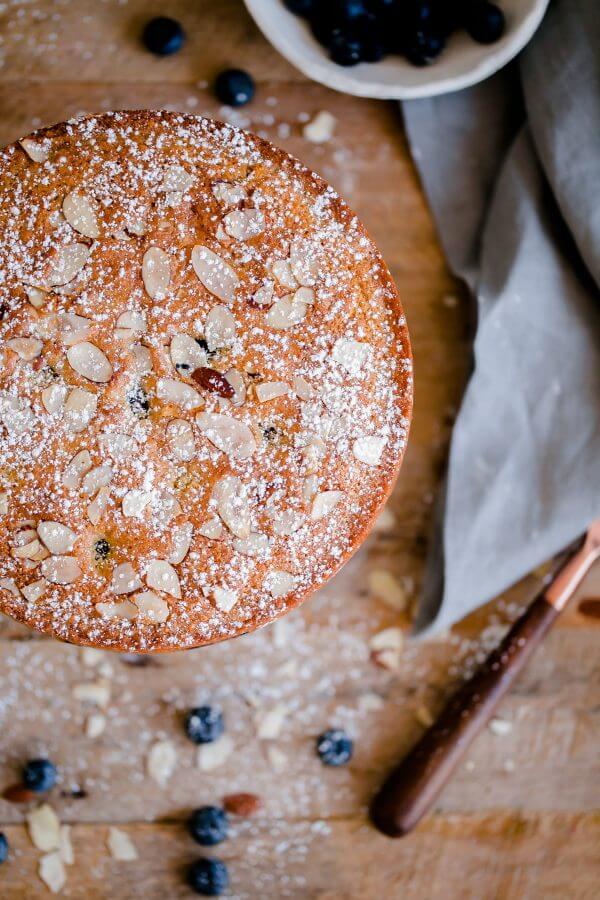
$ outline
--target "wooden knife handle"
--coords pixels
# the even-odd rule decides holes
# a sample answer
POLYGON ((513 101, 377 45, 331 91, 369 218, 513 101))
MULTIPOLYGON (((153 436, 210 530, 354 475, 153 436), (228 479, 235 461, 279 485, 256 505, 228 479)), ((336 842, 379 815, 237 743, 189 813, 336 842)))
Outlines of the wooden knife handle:
POLYGON ((429 809, 471 743, 488 721, 494 710, 559 614, 556 608, 540 595, 531 604, 526 611, 516 622, 498 648, 493 651, 477 671, 450 700, 437 720, 425 733, 412 750, 388 778, 372 803, 370 813, 373 822, 380 831, 392 837, 400 837, 410 832, 429 809))

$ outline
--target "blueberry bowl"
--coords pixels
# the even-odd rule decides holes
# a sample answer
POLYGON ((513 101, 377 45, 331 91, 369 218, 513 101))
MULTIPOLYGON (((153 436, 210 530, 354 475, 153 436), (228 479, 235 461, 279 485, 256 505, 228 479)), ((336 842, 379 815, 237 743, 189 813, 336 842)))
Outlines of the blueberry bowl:
POLYGON ((267 39, 283 56, 306 76, 335 90, 358 96, 385 99, 410 99, 433 96, 458 90, 483 80, 504 66, 528 43, 543 18, 549 0, 497 0, 497 6, 484 0, 439 0, 428 3, 422 0, 266 0, 245 0, 246 7, 267 39), (436 17, 440 9, 453 20, 441 25, 436 17), (334 7, 339 19, 332 20, 334 7), (410 20, 407 25, 407 8, 410 20))

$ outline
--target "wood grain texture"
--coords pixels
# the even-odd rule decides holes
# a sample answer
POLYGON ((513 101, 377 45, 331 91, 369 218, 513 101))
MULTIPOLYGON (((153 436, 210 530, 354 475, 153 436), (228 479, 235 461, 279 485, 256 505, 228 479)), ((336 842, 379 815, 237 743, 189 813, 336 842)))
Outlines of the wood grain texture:
MULTIPOLYGON (((599 619, 573 603, 498 712, 513 728, 504 736, 485 730, 441 797, 435 813, 409 838, 393 845, 367 825, 364 810, 385 773, 422 733, 423 709, 434 715, 461 677, 473 669, 541 583, 535 575, 468 619, 443 640, 406 644, 397 672, 382 671, 369 660, 369 638, 381 628, 409 622, 370 593, 369 572, 383 567, 402 579, 411 603, 421 577, 434 493, 445 462, 450 431, 470 365, 470 310, 464 293, 448 271, 408 151, 397 106, 347 97, 308 83, 262 40, 239 0, 171 0, 167 12, 182 21, 190 37, 183 53, 156 61, 140 48, 139 33, 144 20, 167 10, 160 1, 41 0, 0 10, 0 144, 74 114, 119 108, 163 107, 230 118, 293 152, 336 186, 364 221, 385 256, 400 289, 414 344, 416 375, 415 417, 407 457, 390 505, 394 518, 369 540, 344 570, 315 598, 285 620, 283 631, 270 628, 222 646, 166 656, 141 668, 110 654, 94 668, 84 664, 79 650, 35 635, 7 620, 0 622, 0 790, 15 780, 24 757, 48 753, 60 766, 61 782, 49 798, 63 821, 72 823, 76 862, 69 869, 65 897, 119 900, 191 896, 183 881, 183 867, 202 852, 186 835, 181 822, 192 806, 219 801, 225 793, 247 789, 261 794, 265 804, 263 816, 235 826, 233 838, 214 850, 231 864, 232 897, 277 900, 284 897, 329 900, 377 897, 417 900, 539 900, 596 897, 599 889, 600 777, 597 738, 600 722, 599 619), (182 735, 182 711, 203 700, 221 704, 236 748, 223 767, 207 774, 196 767, 194 747, 182 735), (207 86, 219 69, 232 64, 250 69, 259 82, 256 101, 233 116, 216 102, 207 86), (333 723, 347 728, 355 738, 356 755, 347 769, 324 769, 314 756, 314 736, 333 723), (111 687, 104 734, 94 740, 84 737, 85 721, 94 710, 73 697, 74 686, 104 677, 111 687), (280 737, 270 743, 287 757, 282 772, 269 763, 269 743, 256 738, 255 715, 279 702, 288 710, 280 737), (146 773, 147 750, 160 738, 174 742, 177 766, 166 787, 160 788, 146 773), (302 138, 302 121, 325 108, 338 119, 333 139, 317 147, 302 138), (109 824, 122 824, 138 848, 139 862, 116 863, 105 848, 109 824), (87 797, 62 796, 82 787, 87 797)), ((39 857, 22 827, 24 809, 0 800, 0 823, 14 850, 0 874, 0 898, 16 900, 50 896, 36 874, 39 857)), ((600 597, 600 569, 595 569, 582 588, 578 598, 600 597)))
MULTIPOLYGON (((390 843, 359 818, 331 822, 280 821, 237 825, 235 838, 218 852, 229 865, 231 888, 229 896, 241 900, 270 897, 304 900, 362 900, 366 897, 448 900, 449 896, 468 900, 524 898, 535 900, 590 900, 597 896, 598 874, 597 846, 600 840, 600 816, 580 813, 546 814, 509 813, 498 811, 490 815, 435 816, 423 824, 416 833, 393 846, 393 865, 390 861, 390 843), (279 846, 279 854, 272 854, 272 846, 279 846)), ((138 849, 139 862, 117 862, 106 855, 106 825, 76 825, 72 832, 76 863, 69 871, 65 896, 79 900, 102 900, 107 897, 143 897, 147 900, 193 897, 184 881, 186 867, 201 854, 178 823, 138 823, 124 828, 138 849), (86 870, 86 880, 75 877, 80 866, 86 870)), ((37 859, 22 828, 13 825, 7 833, 15 849, 16 860, 6 871, 3 896, 16 900, 30 900, 49 896, 36 877, 37 859)))

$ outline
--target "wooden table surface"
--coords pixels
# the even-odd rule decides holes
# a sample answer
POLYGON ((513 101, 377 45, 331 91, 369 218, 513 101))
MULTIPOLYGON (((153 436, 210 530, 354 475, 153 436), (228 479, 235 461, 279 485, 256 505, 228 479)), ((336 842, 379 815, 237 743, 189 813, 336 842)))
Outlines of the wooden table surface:
MULTIPOLYGON (((0 624, 0 790, 15 781, 24 758, 47 754, 60 767, 61 781, 48 798, 63 823, 70 823, 75 858, 61 895, 74 898, 191 897, 183 877, 185 866, 203 852, 186 834, 183 822, 190 810, 239 790, 259 793, 265 807, 255 819, 235 820, 230 839, 214 851, 229 864, 232 898, 411 898, 427 900, 462 898, 591 898, 600 896, 599 636, 600 600, 579 601, 600 594, 600 576, 593 572, 570 611, 548 639, 498 714, 505 724, 482 734, 431 815, 411 837, 392 843, 367 825, 365 805, 393 761, 411 745, 462 674, 473 666, 540 581, 533 576, 442 639, 416 644, 408 639, 395 672, 379 668, 369 658, 369 637, 386 626, 408 625, 409 615, 393 611, 369 588, 372 570, 389 570, 403 586, 410 608, 421 576, 433 497, 445 461, 450 429, 469 367, 469 309, 464 295, 447 270, 408 150, 397 105, 345 97, 308 82, 265 43, 239 2, 199 0, 44 0, 2 5, 0 12, 0 143, 8 142, 39 126, 85 112, 132 107, 164 107, 228 118, 283 145, 330 180, 355 208, 381 248, 401 291, 414 343, 416 370, 416 410, 407 458, 387 516, 350 564, 318 595, 280 625, 224 645, 140 661, 108 654, 92 661, 77 649, 30 633, 6 620, 0 624), (234 750, 218 769, 203 772, 181 726, 182 710, 205 700, 222 706, 234 750), (159 61, 141 49, 138 36, 145 19, 167 12, 184 23, 189 39, 181 54, 159 61), (219 107, 209 89, 216 72, 230 64, 249 69, 259 82, 256 101, 234 114, 219 107), (314 754, 314 736, 330 724, 345 727, 355 739, 356 755, 348 768, 325 769, 314 754), (86 721, 96 710, 78 697, 80 685, 99 682, 108 693, 105 731, 94 739, 85 736, 86 721), (146 773, 148 751, 158 740, 169 740, 177 753, 174 772, 163 787, 146 773), (302 138, 302 123, 323 109, 338 120, 333 139, 318 147, 302 138), (133 839, 139 858, 116 862, 107 849, 108 828, 116 824, 133 839), (273 709, 282 722, 279 736, 259 740, 256 720, 273 709)), ((23 822, 27 808, 0 799, 0 827, 11 841, 11 858, 0 870, 0 898, 12 900, 50 896, 38 875, 41 852, 32 845, 23 822)))

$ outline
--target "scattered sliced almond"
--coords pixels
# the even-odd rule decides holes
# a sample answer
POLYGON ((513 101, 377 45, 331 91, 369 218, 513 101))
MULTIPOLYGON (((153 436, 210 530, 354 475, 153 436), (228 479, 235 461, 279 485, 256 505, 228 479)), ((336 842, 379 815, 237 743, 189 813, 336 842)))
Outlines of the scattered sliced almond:
POLYGON ((212 496, 216 503, 218 514, 229 530, 237 537, 243 539, 249 538, 251 527, 251 511, 246 490, 241 480, 236 476, 229 475, 219 480, 214 486, 212 496))
POLYGON ((385 704, 382 697, 378 694, 374 692, 364 692, 358 699, 358 708, 363 712, 377 711, 383 708, 385 704))
POLYGON ((280 772, 284 771, 287 765, 287 756, 280 748, 273 744, 269 744, 266 749, 267 760, 272 769, 276 772, 280 772))
POLYGON ((93 239, 99 237, 99 230, 96 215, 93 207, 88 198, 76 191, 73 191, 66 195, 63 201, 62 208, 63 214, 66 220, 76 231, 82 235, 93 239))
POLYGON ((289 394, 290 390, 289 385, 282 381, 276 381, 272 382, 262 382, 256 385, 255 389, 255 393, 258 400, 261 403, 270 401, 289 394))
POLYGON ((45 594, 48 588, 48 582, 43 578, 22 587, 21 592, 30 603, 35 603, 45 594))
POLYGON ((289 295, 276 300, 268 311, 265 316, 265 323, 270 327, 276 330, 286 330, 291 328, 303 321, 306 316, 308 307, 305 303, 295 300, 293 295, 289 295))
POLYGON ((133 358, 133 373, 137 375, 142 375, 149 374, 153 369, 152 356, 150 351, 147 347, 140 345, 136 345, 131 347, 130 351, 133 358))
POLYGON ((0 579, 0 588, 9 592, 9 593, 17 598, 21 598, 21 592, 13 579, 4 577, 0 579))
POLYGON ((290 508, 283 510, 272 508, 269 513, 273 526, 274 533, 281 536, 289 536, 299 529, 303 525, 304 517, 301 512, 290 508))
POLYGON ((185 558, 190 548, 193 532, 193 525, 189 521, 173 527, 171 534, 172 544, 172 549, 167 561, 174 565, 180 564, 185 558))
POLYGON ((40 571, 44 578, 55 584, 66 585, 74 583, 79 580, 82 574, 79 564, 76 558, 71 556, 54 556, 42 561, 40 571))
POLYGON ((111 482, 113 473, 112 467, 110 463, 105 463, 95 467, 84 475, 81 485, 81 490, 84 495, 92 497, 103 487, 107 486, 111 482))
POLYGON ((233 394, 230 399, 231 404, 234 406, 239 407, 243 405, 246 399, 246 386, 242 375, 239 371, 232 369, 225 373, 225 378, 229 383, 233 389, 233 394))
POLYGON ((360 461, 371 466, 378 466, 387 441, 386 437, 370 436, 364 436, 355 440, 352 447, 353 455, 360 461))
POLYGON ((144 512, 146 508, 152 500, 153 493, 137 489, 133 489, 125 493, 121 504, 122 512, 125 517, 134 517, 139 518, 143 517, 144 512))
POLYGON ((258 533, 250 533, 247 538, 236 538, 233 543, 234 550, 244 555, 252 557, 262 556, 266 556, 270 548, 271 544, 269 537, 267 535, 258 533))
MULTIPOLYGON (((320 259, 321 251, 319 246, 311 238, 297 237, 292 241, 290 249, 290 265, 293 273, 300 286, 311 287, 315 285, 320 269, 320 259)), ((312 299, 308 302, 314 302, 314 292, 311 292, 312 299)))
POLYGON ((9 497, 8 493, 4 492, 0 492, 0 515, 4 515, 8 514, 9 510, 9 497))
POLYGON ((18 142, 32 161, 40 163, 46 161, 48 158, 50 150, 50 142, 46 139, 39 141, 29 138, 23 138, 18 142))
POLYGON ((52 893, 59 893, 66 884, 66 873, 63 860, 60 852, 57 850, 41 857, 39 861, 39 875, 41 879, 52 893))
POLYGON ((233 315, 227 307, 219 304, 212 308, 209 312, 206 318, 205 323, 204 335, 208 349, 212 351, 228 347, 235 341, 237 325, 233 315))
POLYGON ((117 595, 128 594, 142 587, 142 583, 138 575, 130 563, 123 563, 116 566, 113 570, 110 587, 111 592, 117 595))
POLYGON ((222 539, 225 534, 223 526, 220 520, 215 516, 206 521, 199 529, 199 534, 209 539, 218 540, 222 539))
POLYGON ((67 385, 55 383, 44 389, 41 394, 42 403, 47 412, 52 415, 60 412, 63 410, 68 391, 67 385))
POLYGON ((147 585, 151 588, 165 592, 178 599, 182 597, 180 582, 176 571, 171 564, 164 560, 154 559, 146 564, 146 579, 147 585))
POLYGON ((488 729, 494 734, 498 736, 505 736, 511 733, 513 727, 511 721, 496 717, 490 719, 488 725, 488 729))
POLYGON ((175 747, 173 743, 167 740, 163 740, 156 743, 150 748, 147 760, 147 771, 151 778, 161 787, 165 787, 173 772, 177 761, 177 755, 175 747))
POLYGON ((238 596, 236 592, 232 590, 220 587, 218 587, 213 590, 213 597, 216 608, 223 612, 229 612, 236 604, 238 600, 238 596))
POLYGON ((97 526, 108 506, 110 498, 110 488, 106 486, 100 488, 96 496, 88 505, 86 510, 88 518, 92 525, 97 526))
POLYGON ((217 740, 211 743, 207 743, 199 746, 197 754, 197 765, 203 771, 211 771, 219 767, 224 764, 233 751, 234 745, 232 738, 228 735, 224 735, 217 740))
POLYGON ((399 669, 401 660, 401 654, 404 644, 404 636, 402 630, 396 627, 389 627, 373 635, 369 643, 371 654, 371 658, 376 665, 391 671, 395 671, 399 669))
POLYGON ((312 143, 319 144, 329 141, 333 136, 337 120, 332 114, 327 111, 319 111, 311 121, 304 125, 303 130, 303 135, 305 139, 312 143))
POLYGON ((292 381, 293 390, 300 399, 304 401, 308 401, 312 399, 313 393, 311 386, 307 380, 300 376, 295 376, 292 381))
POLYGON ((343 367, 352 375, 358 375, 364 367, 371 353, 371 348, 369 344, 345 338, 339 338, 335 343, 331 355, 332 359, 343 367))
POLYGON ((67 397, 64 408, 67 429, 73 433, 79 433, 85 429, 95 414, 97 409, 97 396, 81 388, 74 388, 67 397))
POLYGON ((181 419, 172 419, 167 426, 166 433, 170 448, 172 457, 179 462, 187 462, 193 460, 195 453, 195 445, 193 428, 188 421, 181 419))
POLYGON ((84 267, 91 253, 91 249, 86 245, 82 243, 75 243, 63 247, 58 250, 52 259, 47 279, 47 283, 49 287, 57 287, 71 282, 84 267))
POLYGON ((170 257, 165 251, 158 247, 150 247, 144 254, 142 262, 142 278, 145 289, 150 298, 159 301, 164 300, 169 287, 171 275, 170 270, 170 257))
POLYGON ((288 572, 281 570, 273 570, 268 575, 265 581, 265 586, 267 590, 273 598, 278 598, 286 595, 294 589, 296 581, 295 576, 288 572))
POLYGON ((219 450, 236 459, 247 459, 254 453, 257 448, 255 436, 247 425, 235 418, 222 414, 202 412, 196 417, 196 421, 201 431, 219 450))
POLYGON ((316 494, 313 500, 311 510, 311 517, 314 521, 320 519, 332 512, 345 495, 343 491, 330 490, 316 494))
POLYGON ((42 543, 36 538, 33 538, 32 540, 25 544, 11 548, 11 554, 15 559, 35 560, 44 559, 42 543))
POLYGON ((170 345, 170 353, 171 361, 178 371, 185 372, 190 372, 200 367, 206 366, 208 362, 208 357, 206 352, 194 338, 188 334, 184 333, 178 333, 173 336, 170 345))
POLYGON ((30 838, 35 847, 40 850, 46 852, 58 849, 60 845, 60 822, 56 813, 49 804, 45 803, 26 813, 25 817, 30 838))
POLYGON ((29 302, 35 309, 41 309, 47 301, 47 292, 37 287, 31 286, 26 286, 25 291, 29 302))
POLYGON ((161 597, 151 591, 145 591, 138 594, 134 595, 133 600, 139 611, 139 619, 144 622, 151 624, 157 624, 165 622, 168 618, 170 612, 168 603, 161 597))
POLYGON ((68 347, 88 340, 91 335, 94 323, 88 318, 72 313, 60 313, 58 316, 59 336, 63 344, 68 347))
POLYGON ((72 691, 74 698, 82 702, 91 704, 99 707, 103 709, 107 707, 110 701, 111 693, 111 688, 110 683, 105 677, 93 682, 87 682, 75 685, 72 691))
POLYGON ((249 240, 261 234, 265 226, 264 217, 260 211, 256 209, 248 209, 244 210, 235 210, 227 214, 224 218, 223 223, 226 233, 237 240, 244 241, 249 240))
POLYGON ((217 182, 212 187, 212 192, 216 199, 228 206, 236 205, 247 198, 247 192, 242 186, 225 182, 217 182))
POLYGON ((67 358, 72 368, 81 376, 96 383, 107 383, 112 378, 113 368, 103 351, 90 342, 84 341, 70 347, 67 351, 67 358))
POLYGON ((193 248, 191 256, 192 265, 197 276, 206 289, 224 302, 232 302, 239 284, 239 279, 233 268, 219 256, 203 245, 197 245, 193 248))
POLYGON ((434 723, 435 719, 430 710, 422 704, 417 707, 415 711, 415 715, 418 721, 423 727, 428 728, 434 723))
POLYGON ((295 289, 298 287, 298 283, 292 271, 290 261, 289 259, 277 259, 272 262, 270 270, 274 278, 284 287, 290 289, 295 289))
POLYGON ((124 831, 116 827, 111 826, 108 833, 107 844, 110 854, 115 860, 122 861, 133 861, 138 859, 138 853, 129 835, 124 831))
POLYGON ((104 731, 106 727, 106 717, 101 713, 93 713, 87 718, 85 728, 85 734, 87 738, 94 739, 100 736, 104 731))
POLYGON ((118 602, 102 602, 96 603, 95 608, 96 612, 103 618, 108 619, 114 619, 135 620, 138 616, 138 610, 137 606, 128 600, 118 602))
POLYGON ((386 605, 395 610, 402 611, 406 610, 407 601, 406 594, 403 587, 396 577, 389 570, 379 569, 370 571, 368 580, 370 593, 382 600, 386 605))
POLYGON ((38 524, 37 531, 39 536, 43 543, 52 554, 67 554, 71 552, 77 538, 77 534, 67 526, 57 522, 46 521, 38 524))
POLYGON ((174 163, 165 169, 161 189, 166 192, 179 192, 184 195, 194 184, 194 176, 190 173, 182 166, 174 163))
POLYGON ((33 428, 35 421, 35 417, 30 404, 25 398, 5 395, 0 397, 0 419, 2 423, 11 434, 16 435, 24 434, 28 432, 33 428))
POLYGON ((272 305, 274 297, 274 286, 272 282, 267 282, 255 292, 250 301, 251 305, 260 308, 267 308, 272 305))
POLYGON ((147 318, 144 312, 132 310, 127 310, 118 317, 114 333, 116 339, 121 340, 133 339, 147 332, 147 318))
POLYGON ((32 338, 15 338, 6 341, 6 346, 18 355, 20 359, 27 361, 31 361, 41 355, 43 348, 43 341, 32 338))
POLYGON ((156 393, 159 400, 177 405, 186 410, 192 410, 203 405, 201 394, 189 385, 176 379, 166 378, 161 378, 157 380, 156 393))
POLYGON ((265 710, 261 710, 256 714, 255 721, 257 736, 260 740, 273 740, 279 737, 285 720, 288 714, 288 709, 284 704, 279 703, 274 706, 265 710))
POLYGON ((67 865, 73 865, 75 860, 74 857, 74 852, 71 837, 71 826, 69 825, 62 824, 60 828, 60 843, 59 850, 62 861, 67 865))

